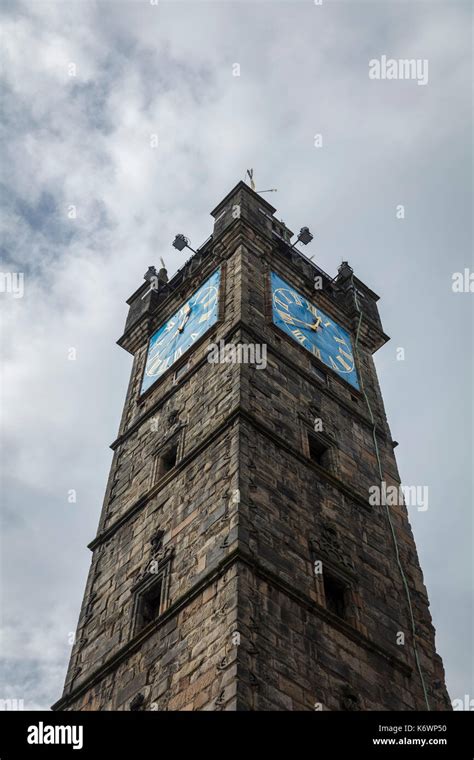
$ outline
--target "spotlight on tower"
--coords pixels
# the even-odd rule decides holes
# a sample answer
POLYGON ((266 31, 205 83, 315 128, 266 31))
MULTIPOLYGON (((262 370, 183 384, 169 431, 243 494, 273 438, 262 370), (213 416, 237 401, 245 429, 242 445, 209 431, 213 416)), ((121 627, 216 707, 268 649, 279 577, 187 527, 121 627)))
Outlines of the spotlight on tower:
POLYGON ((183 248, 189 248, 193 253, 197 253, 189 244, 189 240, 182 234, 177 234, 172 244, 179 252, 185 249, 183 248))
POLYGON ((289 248, 296 250, 296 246, 299 242, 306 246, 308 244, 313 240, 313 236, 308 227, 302 227, 295 242, 289 248))
POLYGON ((302 227, 300 231, 296 243, 300 242, 304 245, 308 244, 313 240, 313 236, 310 232, 308 227, 302 227))

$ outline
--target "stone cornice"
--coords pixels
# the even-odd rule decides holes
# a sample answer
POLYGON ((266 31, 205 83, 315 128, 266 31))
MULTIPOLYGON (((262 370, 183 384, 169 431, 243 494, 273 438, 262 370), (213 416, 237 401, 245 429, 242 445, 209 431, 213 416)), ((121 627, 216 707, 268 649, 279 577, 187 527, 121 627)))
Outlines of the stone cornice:
MULTIPOLYGON (((199 267, 199 277, 204 279, 205 273, 219 262, 231 257, 239 245, 258 248, 245 232, 246 228, 250 229, 266 251, 270 245, 272 254, 279 256, 287 265, 290 254, 292 265, 297 265, 300 274, 306 277, 309 270, 319 271, 330 279, 330 277, 300 252, 285 241, 278 239, 275 245, 275 238, 266 234, 248 219, 237 218, 219 234, 214 233, 171 279, 166 288, 170 293, 159 303, 159 309, 164 312, 168 309, 177 293, 184 292, 197 276, 199 267)), ((143 324, 148 324, 156 314, 156 309, 151 312, 143 313, 124 333, 116 343, 132 353, 137 349, 132 337, 143 324)), ((354 319, 355 312, 351 312, 328 292, 325 296, 339 312, 339 310, 346 314, 348 319, 354 319)), ((371 330, 379 336, 378 348, 390 339, 366 314, 366 321, 371 325, 371 330)), ((359 279, 355 278, 360 286, 378 301, 378 296, 359 279)), ((145 289, 143 283, 127 301, 129 303, 145 289)), ((243 189, 252 192, 243 182, 243 189)), ((264 199, 259 198, 259 202, 265 203, 264 199)), ((228 197, 237 189, 237 185, 228 197)), ((269 208, 274 209, 268 204, 269 208)))
POLYGON ((351 500, 369 511, 371 510, 368 499, 354 490, 344 482, 327 470, 311 460, 288 444, 286 440, 277 434, 239 404, 229 414, 225 421, 219 425, 199 444, 184 456, 168 476, 143 495, 107 529, 101 532, 88 544, 88 548, 93 550, 113 536, 129 519, 137 513, 186 467, 191 462, 238 420, 244 420, 260 433, 266 437, 301 463, 310 468, 321 478, 332 485, 351 500))
MULTIPOLYGON (((207 363, 207 356, 198 361, 173 387, 157 400, 157 402, 138 418, 120 435, 110 444, 110 448, 114 450, 124 443, 146 420, 154 415, 174 394, 181 386, 185 382, 203 366, 207 363)), ((330 388, 323 385, 318 385, 318 390, 325 395, 342 406, 362 423, 372 430, 372 424, 369 418, 356 408, 348 403, 330 388)), ((273 346, 267 344, 269 352, 285 364, 301 374, 310 383, 315 383, 314 378, 308 370, 292 360, 281 351, 273 346)), ((242 320, 237 320, 222 337, 225 342, 239 329, 243 330, 254 338, 258 343, 266 343, 265 337, 256 330, 248 325, 242 320)), ((376 431, 382 440, 391 443, 381 428, 376 431)), ((315 358, 311 360, 324 371, 329 369, 315 358)), ((361 397, 360 393, 355 389, 351 388, 351 393, 361 397)), ((217 333, 217 326, 212 334, 217 333)), ((341 382, 345 382, 336 377, 341 382)))
POLYGON ((412 667, 385 649, 320 605, 304 592, 295 589, 272 571, 263 567, 257 558, 236 547, 224 559, 177 600, 169 606, 154 626, 150 627, 136 635, 116 652, 109 660, 99 667, 83 682, 55 703, 51 709, 55 711, 62 710, 105 677, 142 646, 142 644, 184 608, 206 588, 236 564, 241 563, 251 569, 256 575, 266 581, 312 613, 316 615, 360 646, 385 660, 408 678, 412 673, 412 667))

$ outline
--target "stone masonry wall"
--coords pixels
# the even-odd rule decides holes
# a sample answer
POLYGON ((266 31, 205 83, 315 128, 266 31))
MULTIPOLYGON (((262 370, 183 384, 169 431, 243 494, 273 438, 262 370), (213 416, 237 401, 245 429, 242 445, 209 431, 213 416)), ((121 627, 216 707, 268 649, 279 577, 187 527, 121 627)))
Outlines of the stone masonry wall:
MULTIPOLYGON (((425 709, 425 701, 413 654, 413 641, 407 599, 384 506, 369 506, 369 487, 380 482, 370 421, 362 394, 353 391, 329 372, 327 387, 311 376, 311 361, 298 346, 282 337, 276 341, 265 290, 269 268, 276 267, 296 288, 299 284, 276 256, 270 261, 248 249, 243 256, 243 299, 252 333, 239 336, 244 343, 259 338, 268 344, 268 363, 265 371, 246 364, 242 372, 241 404, 248 417, 241 427, 242 500, 239 518, 239 547, 248 554, 251 567, 239 579, 247 582, 258 602, 250 603, 248 593, 240 587, 239 625, 242 629, 259 615, 258 631, 251 636, 255 659, 246 656, 245 637, 240 651, 247 671, 257 677, 259 689, 250 687, 252 709, 314 709, 314 702, 321 702, 329 709, 343 709, 345 688, 361 696, 357 709, 425 709), (313 566, 315 556, 348 579, 351 588, 347 626, 325 611, 324 593, 313 566), (321 419, 331 448, 324 468, 310 461, 306 440, 316 417, 321 419), (297 646, 301 657, 289 667, 288 658, 297 646), (290 696, 286 679, 291 676, 295 685, 290 696), (404 633, 404 645, 397 644, 398 633, 404 633), (294 596, 302 596, 300 611, 294 596), (263 670, 260 678, 254 673, 257 666, 263 670)), ((436 653, 427 596, 405 505, 390 507, 402 565, 409 586, 418 635, 418 652, 432 708, 447 709, 448 702, 441 663, 436 653)), ((399 476, 371 354, 361 346, 359 367, 370 402, 381 428, 377 437, 385 482, 399 486, 399 476)), ((315 297, 301 281, 298 288, 313 301, 315 297)))
MULTIPOLYGON (((207 340, 191 356, 186 372, 177 381, 173 370, 141 401, 139 392, 146 345, 137 353, 103 508, 97 539, 93 543, 93 557, 66 682, 64 697, 77 688, 85 692, 68 702, 67 709, 125 709, 136 692, 147 693, 148 702, 158 702, 160 709, 192 709, 220 709, 231 703, 236 695, 228 688, 218 705, 213 704, 221 695, 213 693, 222 681, 230 684, 232 667, 229 649, 237 602, 235 571, 224 563, 237 547, 238 506, 233 494, 239 489, 238 468, 239 444, 238 421, 233 414, 239 402, 240 365, 211 364, 206 361, 207 340), (161 530, 163 551, 170 554, 169 585, 164 620, 136 652, 127 653, 134 636, 134 586, 152 558, 150 541, 161 530), (164 441, 179 440, 178 465, 161 481, 154 476, 155 460, 164 441), (158 693, 165 677, 158 666, 163 657, 164 674, 173 666, 163 698, 158 693), (228 663, 217 672, 214 660, 224 661, 228 663), (90 685, 90 678, 97 679, 97 685, 90 685), (143 649, 149 653, 143 661, 143 649)), ((238 317, 240 252, 236 251, 226 262, 223 296, 225 300, 224 318, 209 334, 209 340, 218 339, 238 317)), ((167 309, 166 318, 183 302, 182 293, 167 309)))

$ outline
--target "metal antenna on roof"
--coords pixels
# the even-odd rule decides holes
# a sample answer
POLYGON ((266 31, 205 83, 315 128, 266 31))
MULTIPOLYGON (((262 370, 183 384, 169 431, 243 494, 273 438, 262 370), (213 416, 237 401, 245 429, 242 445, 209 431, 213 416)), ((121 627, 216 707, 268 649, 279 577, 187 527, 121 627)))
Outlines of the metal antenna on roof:
POLYGON ((277 192, 276 188, 269 189, 256 191, 256 188, 254 180, 254 170, 252 169, 248 169, 246 173, 246 176, 248 176, 250 181, 250 185, 252 190, 260 194, 264 193, 273 192, 277 192))

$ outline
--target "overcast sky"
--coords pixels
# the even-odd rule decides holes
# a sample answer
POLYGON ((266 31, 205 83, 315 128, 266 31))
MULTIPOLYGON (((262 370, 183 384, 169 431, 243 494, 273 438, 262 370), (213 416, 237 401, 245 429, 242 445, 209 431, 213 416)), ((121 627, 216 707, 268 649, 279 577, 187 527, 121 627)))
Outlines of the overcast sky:
POLYGON ((385 330, 393 339, 375 355, 403 483, 429 486, 429 510, 409 509, 452 699, 474 698, 472 647, 472 306, 474 294, 452 292, 452 273, 472 267, 469 217, 471 197, 470 3, 446 2, 267 2, 76 2, 3 2, 3 162, 2 272, 24 273, 24 296, 2 292, 3 476, 2 650, 5 664, 0 697, 23 699, 26 709, 47 708, 60 696, 91 555, 86 545, 95 535, 111 457, 132 359, 114 343, 122 332, 127 310, 125 300, 140 284, 147 267, 163 256, 172 275, 185 259, 170 244, 176 232, 184 232, 196 248, 212 231, 210 211, 253 166, 258 190, 276 187, 279 191, 265 196, 292 230, 308 224, 316 237, 306 251, 331 276, 346 258, 359 277, 382 296, 379 305, 385 330), (369 60, 383 56, 428 60, 428 82, 369 79, 369 60), (76 489, 77 503, 68 503, 68 490, 76 489), (397 218, 397 205, 404 205, 405 219, 397 218), (399 347, 405 349, 405 361, 396 360, 399 347), (67 360, 70 347, 76 349, 76 361, 67 360), (322 147, 315 147, 315 134, 322 135, 322 147))

